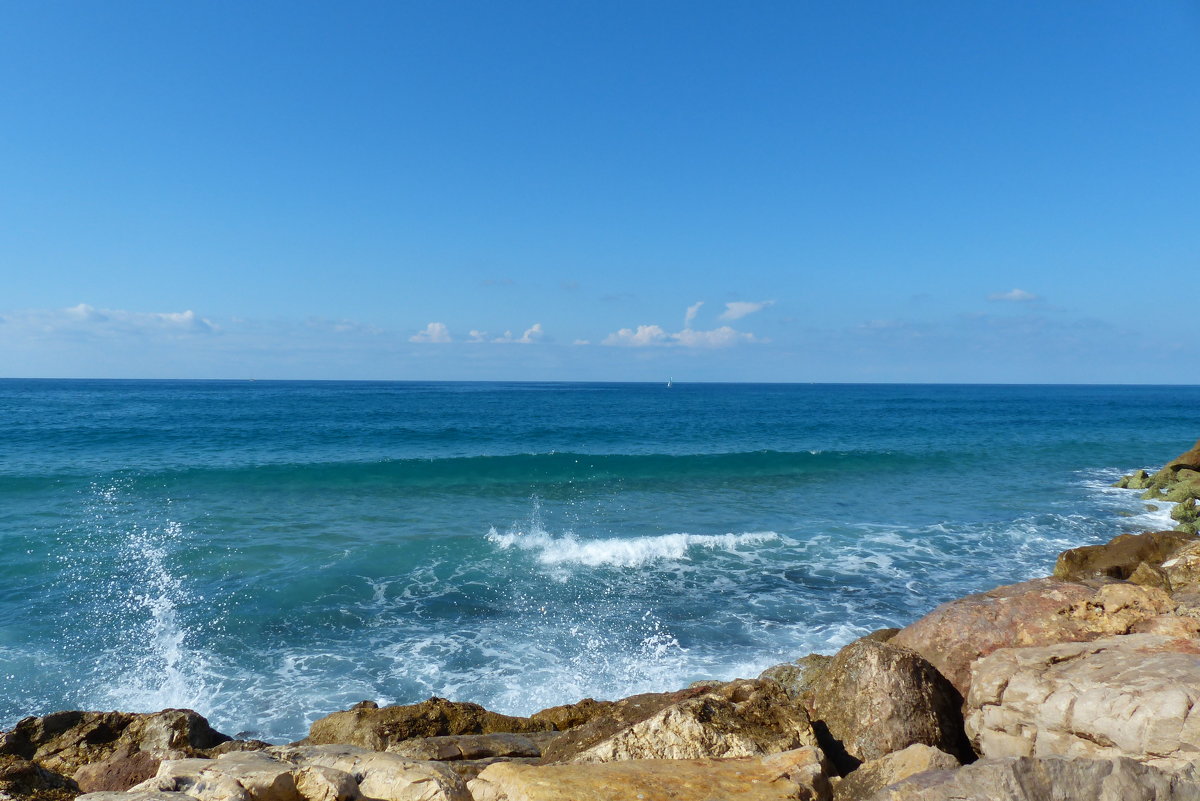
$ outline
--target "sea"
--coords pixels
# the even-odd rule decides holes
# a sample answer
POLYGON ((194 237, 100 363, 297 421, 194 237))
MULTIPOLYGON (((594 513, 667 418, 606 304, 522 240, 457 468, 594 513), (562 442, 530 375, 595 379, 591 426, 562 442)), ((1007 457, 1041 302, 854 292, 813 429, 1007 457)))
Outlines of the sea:
POLYGON ((1200 387, 1154 386, 502 383, 44 380, 0 380, 0 728, 59 709, 196 709, 225 733, 280 743, 302 738, 312 720, 359 702, 414 703, 435 695, 518 715, 561 703, 681 688, 696 680, 755 676, 771 665, 839 647, 877 628, 906 625, 948 599, 1051 573, 1057 552, 1127 532, 1170 527, 1167 507, 1110 486, 1123 472, 1160 466, 1200 437, 1200 387))

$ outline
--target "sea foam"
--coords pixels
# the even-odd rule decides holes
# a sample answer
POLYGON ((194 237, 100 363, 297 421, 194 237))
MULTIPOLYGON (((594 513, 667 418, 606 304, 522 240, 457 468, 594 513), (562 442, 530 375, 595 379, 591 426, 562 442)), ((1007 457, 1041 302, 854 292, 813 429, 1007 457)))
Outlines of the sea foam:
POLYGON ((487 536, 488 540, 502 549, 512 548, 536 552, 538 562, 543 565, 556 566, 575 564, 590 567, 638 567, 662 561, 678 561, 690 559, 691 552, 697 550, 722 551, 735 554, 740 547, 778 541, 781 537, 775 532, 751 532, 735 534, 707 535, 683 533, 625 538, 608 538, 592 540, 581 540, 571 533, 555 536, 537 527, 528 532, 516 531, 499 533, 493 526, 487 536))

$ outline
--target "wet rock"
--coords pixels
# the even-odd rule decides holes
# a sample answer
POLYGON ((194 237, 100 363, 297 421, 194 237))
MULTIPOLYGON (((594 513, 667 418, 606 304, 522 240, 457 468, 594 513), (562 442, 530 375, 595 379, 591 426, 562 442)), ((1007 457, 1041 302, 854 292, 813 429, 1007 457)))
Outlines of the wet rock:
POLYGON ((636 760, 595 764, 564 764, 535 766, 507 763, 490 766, 469 784, 474 801, 613 801, 617 799, 636 799, 640 801, 740 801, 829 801, 831 790, 820 750, 813 748, 804 748, 762 757, 730 759, 636 760))
POLYGON ((360 704, 348 710, 334 713, 313 723, 306 742, 310 744, 348 744, 382 752, 398 742, 415 738, 468 734, 517 733, 549 730, 553 726, 549 721, 503 715, 488 710, 477 704, 450 701, 435 697, 419 704, 379 707, 360 704))
POLYGON ((1124 476, 1112 485, 1117 488, 1140 489, 1146 489, 1149 485, 1151 476, 1145 469, 1139 469, 1132 474, 1124 476))
POLYGON ((598 701, 590 698, 586 698, 576 703, 557 706, 539 711, 530 716, 530 720, 540 723, 545 724, 544 728, 563 731, 585 724, 597 716, 606 712, 613 706, 614 702, 608 701, 598 701))
POLYGON ((1024 757, 1001 759, 986 759, 956 770, 926 771, 887 787, 870 796, 870 801, 1051 801, 1196 801, 1200 796, 1200 785, 1192 773, 1173 773, 1126 759, 1104 760, 1024 757))
POLYGON ((811 689, 812 685, 834 659, 831 655, 811 654, 791 662, 776 665, 766 669, 759 675, 759 679, 767 679, 774 680, 782 686, 790 698, 797 699, 805 697, 811 689))
POLYGON ((1200 641, 1149 634, 1132 634, 1083 643, 1069 643, 1043 647, 1002 649, 976 662, 965 727, 977 750, 986 757, 1049 756, 1100 758, 1127 757, 1168 770, 1188 769, 1200 756, 1200 641))
POLYGON ((1200 498, 1200 441, 1193 448, 1169 462, 1146 482, 1146 491, 1142 497, 1148 500, 1161 499, 1178 502, 1190 498, 1200 498))
POLYGON ((918 653, 907 648, 863 638, 840 650, 812 686, 810 716, 818 733, 820 746, 844 775, 865 761, 876 760, 914 744, 927 745, 955 755, 960 761, 974 757, 964 735, 961 711, 962 698, 952 684, 918 653))
POLYGON ((970 668, 974 661, 1000 648, 1084 641, 1129 632, 1144 611, 1149 618, 1159 608, 1153 588, 1132 587, 1136 591, 1143 591, 1142 601, 1136 601, 1137 592, 1102 595, 1104 590, 1054 578, 1045 578, 1002 587, 942 604, 924 617, 902 630, 888 644, 914 649, 936 667, 965 697, 971 688, 970 668))
POLYGON ((70 776, 83 765, 107 760, 119 752, 130 754, 141 751, 159 759, 197 754, 231 738, 212 729, 205 718, 191 710, 169 709, 157 713, 139 714, 115 712, 64 711, 41 717, 30 717, 22 720, 11 730, 0 735, 0 753, 20 756, 37 762, 50 770, 70 776))
POLYGON ((1079 547, 1062 552, 1058 557, 1054 572, 1055 577, 1070 581, 1081 581, 1095 578, 1130 579, 1140 566, 1144 564, 1153 567, 1159 566, 1175 552, 1196 539, 1181 532, 1173 531, 1161 531, 1138 534, 1121 534, 1105 544, 1079 547))
POLYGON ((862 801, 881 789, 918 773, 930 770, 951 770, 959 767, 959 760, 949 754, 925 745, 916 744, 874 760, 866 762, 840 781, 834 788, 834 801, 862 801))
POLYGON ((79 789, 73 781, 58 773, 49 770, 22 757, 11 755, 2 755, 0 759, 0 798, 25 799, 32 801, 69 801, 79 794, 79 789))
POLYGON ((756 756, 816 745, 816 739, 803 707, 789 699, 780 685, 772 681, 738 680, 714 689, 697 688, 670 693, 637 695, 615 703, 611 710, 585 725, 565 733, 548 745, 543 753, 543 762, 604 762, 635 759, 678 759, 756 756))

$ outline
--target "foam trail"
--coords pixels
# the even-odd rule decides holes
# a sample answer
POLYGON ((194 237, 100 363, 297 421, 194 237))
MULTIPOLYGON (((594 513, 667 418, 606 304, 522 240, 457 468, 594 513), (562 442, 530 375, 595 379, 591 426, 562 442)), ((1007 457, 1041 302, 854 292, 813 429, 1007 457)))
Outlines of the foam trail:
POLYGON ((693 549, 719 550, 734 554, 740 546, 760 544, 780 540, 776 532, 729 533, 721 535, 701 535, 681 533, 620 539, 581 540, 569 533, 556 537, 537 527, 528 532, 514 531, 501 534, 492 527, 487 536, 488 540, 502 549, 514 548, 537 552, 537 562, 551 566, 575 564, 591 567, 611 566, 618 567, 638 567, 657 562, 686 560, 693 549))

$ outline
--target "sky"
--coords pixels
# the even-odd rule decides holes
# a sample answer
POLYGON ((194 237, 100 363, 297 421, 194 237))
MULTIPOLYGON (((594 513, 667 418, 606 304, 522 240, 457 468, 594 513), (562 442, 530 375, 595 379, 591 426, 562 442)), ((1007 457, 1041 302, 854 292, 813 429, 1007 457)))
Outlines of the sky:
POLYGON ((1019 2, 675 2, 610 0, 382 2, 75 2, 0 0, 0 377, 870 382, 1200 383, 1200 342, 1194 327, 1200 283, 1200 0, 1019 2))

